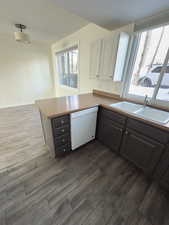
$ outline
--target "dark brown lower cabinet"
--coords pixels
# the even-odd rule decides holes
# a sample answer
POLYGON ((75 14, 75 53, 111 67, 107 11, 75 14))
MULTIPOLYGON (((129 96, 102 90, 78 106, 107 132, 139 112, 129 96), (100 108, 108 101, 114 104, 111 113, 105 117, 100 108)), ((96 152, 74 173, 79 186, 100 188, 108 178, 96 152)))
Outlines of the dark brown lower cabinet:
POLYGON ((101 142, 106 146, 113 150, 116 150, 114 151, 119 152, 119 150, 123 134, 123 128, 119 126, 106 117, 102 117, 99 122, 98 128, 97 131, 97 139, 101 142))
POLYGON ((55 156, 64 155, 69 152, 71 151, 71 139, 70 122, 70 115, 64 115, 66 116, 62 116, 54 118, 51 120, 52 126, 52 130, 54 142, 55 156))
POLYGON ((136 119, 128 118, 121 114, 105 108, 100 107, 97 125, 97 134, 96 136, 99 141, 111 149, 115 151, 120 153, 123 157, 130 161, 134 164, 150 177, 154 178, 155 177, 157 181, 169 190, 169 132, 168 132, 136 119))
POLYGON ((161 185, 169 190, 169 146, 165 149, 165 152, 162 156, 160 161, 155 171, 154 176, 155 178, 161 185))
POLYGON ((121 154, 130 161, 134 163, 137 167, 141 168, 146 174, 151 175, 155 167, 159 161, 161 155, 163 151, 164 146, 161 144, 152 139, 138 133, 132 130, 126 130, 124 136, 122 145, 121 150, 121 154))

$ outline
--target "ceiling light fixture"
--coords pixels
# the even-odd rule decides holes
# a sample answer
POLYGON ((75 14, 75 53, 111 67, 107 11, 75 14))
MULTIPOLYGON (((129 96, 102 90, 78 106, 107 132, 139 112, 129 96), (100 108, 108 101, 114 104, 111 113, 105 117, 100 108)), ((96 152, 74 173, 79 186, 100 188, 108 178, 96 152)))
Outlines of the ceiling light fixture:
POLYGON ((28 44, 30 43, 30 40, 28 34, 24 33, 23 30, 26 29, 26 26, 22 24, 15 24, 15 27, 20 29, 20 31, 14 32, 15 39, 16 41, 21 43, 28 44))

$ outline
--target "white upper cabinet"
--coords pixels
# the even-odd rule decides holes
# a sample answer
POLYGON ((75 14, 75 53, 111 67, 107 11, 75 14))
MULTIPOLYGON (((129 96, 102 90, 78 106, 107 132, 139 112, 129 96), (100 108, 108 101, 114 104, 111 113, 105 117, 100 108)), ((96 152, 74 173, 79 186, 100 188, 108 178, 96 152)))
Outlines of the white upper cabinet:
POLYGON ((114 69, 113 80, 114 81, 122 81, 124 70, 125 65, 127 56, 127 52, 129 43, 129 34, 123 32, 122 31, 119 35, 117 42, 116 57, 114 61, 115 61, 114 69))
POLYGON ((102 49, 100 56, 100 70, 99 72, 100 74, 99 78, 105 80, 109 79, 113 79, 114 68, 115 66, 115 61, 114 59, 116 58, 117 46, 118 34, 116 34, 114 35, 109 37, 102 40, 102 49))
POLYGON ((104 80, 112 80, 117 82, 122 80, 125 63, 126 59, 129 40, 129 35, 126 33, 122 32, 120 33, 115 33, 111 36, 107 38, 92 43, 91 47, 90 68, 90 76, 104 80))
POLYGON ((92 43, 90 47, 90 78, 98 78, 100 73, 100 57, 102 45, 102 40, 98 40, 93 42, 92 43))

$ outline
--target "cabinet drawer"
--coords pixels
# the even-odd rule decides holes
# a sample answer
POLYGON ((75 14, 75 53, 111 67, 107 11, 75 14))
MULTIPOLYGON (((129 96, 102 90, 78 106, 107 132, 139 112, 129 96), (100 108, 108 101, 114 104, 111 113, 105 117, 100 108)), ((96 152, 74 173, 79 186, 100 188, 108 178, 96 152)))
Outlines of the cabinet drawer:
POLYGON ((55 137, 56 137, 67 134, 68 133, 70 133, 70 126, 68 125, 66 126, 65 126, 58 128, 53 129, 53 133, 55 137))
POLYGON ((126 117, 120 114, 110 110, 106 109, 102 107, 100 109, 100 117, 106 117, 111 120, 117 123, 119 123, 123 125, 125 124, 126 118, 126 117))
POLYGON ((71 147, 70 143, 68 144, 66 144, 62 146, 58 147, 55 148, 56 154, 58 153, 62 153, 71 151, 71 147))
POLYGON ((67 125, 69 125, 69 121, 70 121, 69 115, 64 115, 66 116, 63 116, 52 119, 52 124, 53 128, 57 128, 67 125))
POLYGON ((66 144, 70 144, 70 135, 69 134, 67 135, 63 135, 58 138, 54 138, 55 146, 58 147, 59 147, 66 144))
POLYGON ((146 136, 156 140, 164 144, 168 143, 169 139, 169 134, 166 132, 157 128, 147 124, 143 122, 132 119, 129 118, 127 122, 127 128, 133 129, 134 130, 146 136))

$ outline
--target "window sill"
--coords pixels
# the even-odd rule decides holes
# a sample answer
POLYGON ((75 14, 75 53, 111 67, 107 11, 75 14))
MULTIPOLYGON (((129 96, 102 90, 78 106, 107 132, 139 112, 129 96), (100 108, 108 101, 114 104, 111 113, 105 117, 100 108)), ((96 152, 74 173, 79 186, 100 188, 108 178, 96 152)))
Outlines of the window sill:
POLYGON ((59 86, 60 88, 72 91, 78 92, 80 90, 78 88, 74 88, 64 85, 60 85, 59 83, 59 86))

